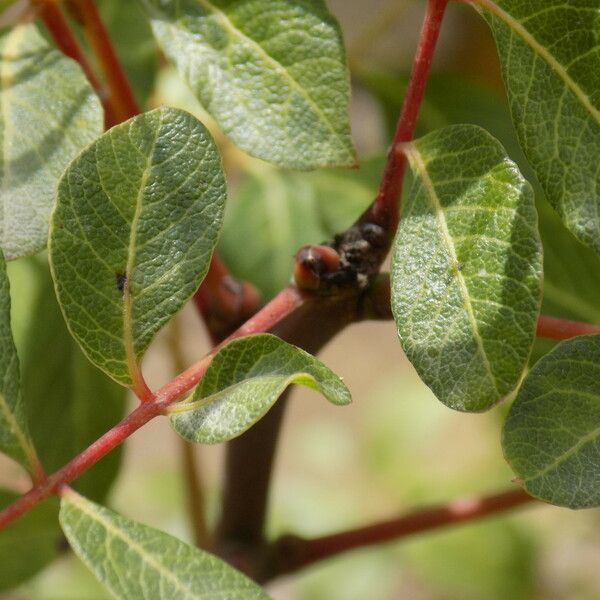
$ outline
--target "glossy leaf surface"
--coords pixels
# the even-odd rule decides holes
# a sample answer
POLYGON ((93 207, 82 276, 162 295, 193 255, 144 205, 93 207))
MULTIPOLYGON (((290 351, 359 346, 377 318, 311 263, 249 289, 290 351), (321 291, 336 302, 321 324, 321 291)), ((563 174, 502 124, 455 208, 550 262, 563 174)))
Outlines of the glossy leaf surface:
POLYGON ((416 180, 404 204, 401 222, 394 245, 392 271, 392 307, 401 342, 410 360, 423 380, 442 402, 455 409, 467 411, 484 411, 500 401, 514 389, 526 364, 533 341, 541 297, 541 249, 532 189, 495 139, 477 126, 457 125, 435 132, 407 145, 405 151, 416 180))
POLYGON ((505 455, 527 491, 534 496, 551 503, 572 508, 588 508, 600 505, 600 334, 574 338, 561 343, 551 352, 538 361, 524 381, 517 398, 511 407, 503 431, 503 446, 505 455))
POLYGON ((295 383, 304 385, 322 393, 330 402, 340 405, 348 404, 351 400, 350 393, 339 377, 310 354, 269 334, 260 334, 237 339, 228 344, 216 355, 190 400, 174 406, 175 411, 170 418, 172 427, 185 439, 199 443, 219 443, 233 438, 242 433, 264 416, 288 385, 295 383))
POLYGON ((497 43, 513 119, 524 151, 549 199, 567 226, 580 240, 600 253, 600 172, 597 165, 600 152, 600 7, 597 0, 578 0, 574 3, 557 0, 479 0, 479 5, 491 26, 497 43))
POLYGON ((0 38, 0 142, 2 146, 0 157, 0 244, 7 260, 38 252, 46 246, 50 215, 54 202, 57 181, 68 164, 81 150, 103 132, 103 117, 100 103, 78 65, 50 46, 41 36, 34 25, 23 25, 14 28, 0 38))
POLYGON ((60 516, 61 525, 73 550, 103 584, 116 598, 124 600, 152 600, 160 598, 175 598, 183 600, 265 600, 269 597, 252 581, 213 555, 193 547, 165 533, 121 516, 72 492, 67 492, 62 498, 60 516))
POLYGON ((219 233, 225 197, 225 185, 218 152, 205 127, 187 112, 162 107, 141 115, 111 129, 73 161, 60 182, 56 209, 53 215, 50 243, 50 256, 58 297, 70 329, 89 358, 117 381, 127 385, 134 383, 140 359, 155 334, 183 305, 194 292, 204 277, 219 233))
POLYGON ((308 169, 326 166, 350 166, 356 162, 348 123, 349 79, 340 28, 321 0, 244 0, 233 2, 226 0, 144 0, 157 40, 207 110, 236 144, 254 156, 291 168, 308 169))

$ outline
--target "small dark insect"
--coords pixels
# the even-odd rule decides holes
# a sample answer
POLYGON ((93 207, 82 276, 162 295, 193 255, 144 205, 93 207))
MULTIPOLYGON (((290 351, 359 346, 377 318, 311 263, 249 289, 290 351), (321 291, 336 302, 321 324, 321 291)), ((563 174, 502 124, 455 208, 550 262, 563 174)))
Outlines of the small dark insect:
POLYGON ((119 292, 123 293, 125 285, 127 281, 127 277, 126 273, 116 273, 115 277, 116 285, 116 286, 119 291, 119 292))

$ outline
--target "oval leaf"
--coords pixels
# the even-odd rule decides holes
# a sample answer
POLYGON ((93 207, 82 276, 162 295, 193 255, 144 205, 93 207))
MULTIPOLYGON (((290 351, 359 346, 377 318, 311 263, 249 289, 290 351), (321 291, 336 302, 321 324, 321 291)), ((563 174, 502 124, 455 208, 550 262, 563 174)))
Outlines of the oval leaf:
POLYGON ((264 416, 288 385, 295 383, 304 385, 320 392, 331 402, 338 405, 348 404, 351 400, 350 392, 338 376, 310 354, 269 334, 260 334, 234 340, 219 351, 212 361, 191 399, 173 406, 170 419, 172 427, 184 438, 193 442, 211 444, 229 440, 241 434, 264 416))
POLYGON ((170 108, 161 108, 134 118, 110 130, 73 161, 60 181, 56 208, 52 220, 50 238, 50 259, 58 297, 70 329, 89 358, 118 382, 129 385, 138 383, 139 371, 138 363, 156 332, 178 311, 197 288, 206 273, 220 228, 226 191, 218 151, 204 126, 188 113, 170 108))
POLYGON ((549 199, 567 226, 580 240, 600 253, 600 171, 597 166, 600 152, 600 7, 597 0, 579 0, 575 2, 560 0, 477 0, 491 26, 497 44, 513 118, 522 147, 549 199))
POLYGON ((332 165, 351 166, 356 162, 348 121, 349 79, 340 28, 321 0, 243 0, 235 2, 220 0, 197 0, 182 2, 171 0, 145 0, 156 38, 169 58, 174 62, 205 108, 238 146, 255 156, 289 168, 308 169, 332 165))
POLYGON ((28 431, 24 407, 21 396, 19 362, 12 335, 10 313, 10 296, 9 283, 6 273, 6 265, 0 251, 0 450, 27 468, 31 472, 36 471, 38 462, 28 431))
POLYGON ((33 25, 17 26, 0 38, 0 134, 2 149, 0 156, 0 193, 2 205, 0 223, 0 244, 7 260, 38 252, 47 246, 48 226, 58 179, 71 160, 103 132, 103 118, 101 105, 78 65, 48 45, 33 25))
POLYGON ((217 599, 222 600, 268 600, 268 595, 252 581, 213 555, 195 548, 163 532, 133 521, 91 502, 72 491, 64 493, 61 503, 60 516, 61 526, 72 548, 98 579, 116 598, 124 600, 170 598, 181 600, 217 599))
POLYGON ((457 125, 435 132, 404 147, 416 180, 403 208, 401 223, 394 244, 392 271, 392 309, 404 350, 420 376, 442 402, 454 409, 466 411, 486 410, 501 400, 516 387, 527 361, 533 341, 541 297, 541 249, 532 189, 495 139, 477 126, 457 125))
POLYGON ((575 508, 588 508, 600 505, 600 334, 578 337, 561 343, 537 363, 524 381, 517 398, 511 407, 503 430, 503 446, 506 459, 521 479, 525 488, 531 495, 553 504, 575 508))

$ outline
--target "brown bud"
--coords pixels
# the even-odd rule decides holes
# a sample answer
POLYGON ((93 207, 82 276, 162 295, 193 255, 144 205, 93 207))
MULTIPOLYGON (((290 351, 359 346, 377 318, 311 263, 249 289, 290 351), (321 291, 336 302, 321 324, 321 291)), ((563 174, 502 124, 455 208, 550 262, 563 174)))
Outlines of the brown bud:
POLYGON ((314 246, 305 246, 299 249, 295 256, 294 277, 297 285, 300 289, 315 290, 320 287, 322 276, 328 273, 333 273, 339 269, 340 258, 337 252, 331 247, 322 245, 316 245, 314 246))

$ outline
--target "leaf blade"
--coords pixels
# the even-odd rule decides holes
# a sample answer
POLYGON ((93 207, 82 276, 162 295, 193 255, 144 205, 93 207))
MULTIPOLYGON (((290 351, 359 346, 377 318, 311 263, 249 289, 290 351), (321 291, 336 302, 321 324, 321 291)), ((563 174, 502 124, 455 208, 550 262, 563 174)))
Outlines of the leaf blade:
POLYGON ((12 335, 10 316, 10 290, 4 259, 0 251, 0 450, 24 466, 32 473, 36 473, 39 465, 28 430, 24 407, 21 393, 19 363, 17 354, 12 335))
POLYGON ((54 202, 54 192, 59 176, 72 158, 103 132, 103 118, 101 104, 78 65, 47 44, 34 25, 22 25, 14 28, 0 39, 0 134, 3 152, 0 158, 2 208, 0 244, 8 260, 38 252, 46 246, 50 213, 54 202))
POLYGON ((188 113, 175 109, 161 108, 141 115, 113 128, 82 153, 69 167, 60 181, 57 205, 53 214, 50 241, 50 260, 58 297, 69 328, 90 360, 121 384, 135 386, 139 380, 139 361, 157 331, 178 311, 197 288, 206 273, 221 225, 225 196, 225 183, 217 148, 203 125, 188 113))
POLYGON ((250 0, 234 3, 204 0, 182 3, 144 0, 156 38, 207 110, 238 146, 257 157, 291 168, 310 169, 325 166, 352 166, 356 161, 348 124, 349 81, 339 26, 322 1, 299 2, 250 0))
POLYGON ((600 505, 600 494, 598 490, 600 471, 597 466, 600 460, 600 376, 600 335, 588 335, 562 342, 538 361, 524 381, 518 396, 511 407, 504 426, 502 441, 505 457, 530 494, 552 504, 574 508, 588 508, 600 505))
POLYGON ((288 385, 295 383, 307 386, 320 392, 332 403, 342 405, 350 403, 350 394, 346 387, 336 375, 311 355, 269 334, 257 334, 232 341, 218 352, 195 391, 191 401, 174 405, 170 418, 170 423, 177 433, 189 441, 214 444, 229 440, 241 434, 255 423, 268 411, 288 385))
POLYGON ((407 145, 405 150, 415 176, 415 182, 405 205, 394 246, 391 272, 393 313, 404 350, 420 376, 442 402, 457 410, 472 411, 486 410, 501 400, 514 389, 526 364, 533 341, 541 297, 541 249, 532 190, 496 140, 477 126, 457 125, 435 132, 407 145))
POLYGON ((528 2, 521 0, 480 0, 481 9, 492 29, 499 52, 513 119, 521 145, 549 200, 565 224, 578 239, 600 254, 600 197, 598 193, 600 177, 594 161, 600 152, 600 82, 597 75, 600 68, 600 10, 594 0, 583 0, 575 5, 556 0, 528 2))
POLYGON ((121 516, 70 491, 63 495, 59 519, 64 532, 75 552, 101 582, 118 598, 124 599, 137 598, 175 597, 190 600, 219 598, 223 600, 268 599, 267 595, 252 581, 216 557, 182 542, 174 537, 121 516), (129 577, 121 577, 124 566, 129 573, 129 577))

